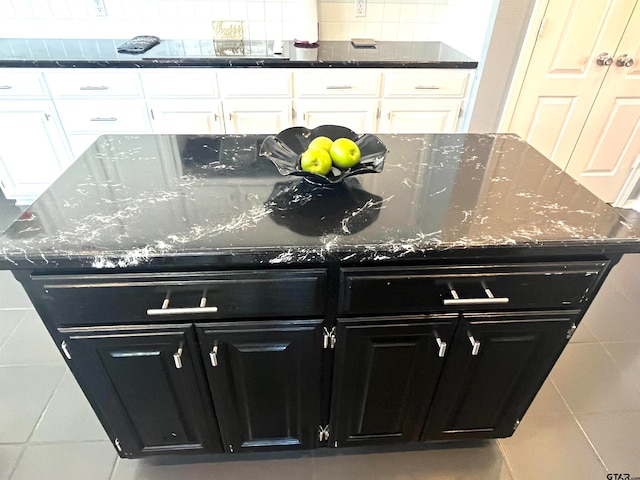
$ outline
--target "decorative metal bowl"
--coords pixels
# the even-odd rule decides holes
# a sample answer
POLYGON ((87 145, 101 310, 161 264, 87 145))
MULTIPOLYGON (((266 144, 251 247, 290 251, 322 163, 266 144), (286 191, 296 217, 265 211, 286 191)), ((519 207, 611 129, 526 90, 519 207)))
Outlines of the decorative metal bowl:
POLYGON ((267 137, 263 142, 260 149, 260 155, 270 159, 282 175, 292 175, 299 176, 312 183, 319 184, 336 184, 340 183, 350 176, 368 173, 379 173, 383 170, 385 157, 388 151, 386 147, 374 134, 358 134, 345 127, 334 125, 324 125, 310 130, 304 127, 292 127, 284 130, 274 136, 267 137), (313 139, 320 136, 325 136, 333 140, 340 138, 348 138, 354 141, 359 147, 361 154, 360 162, 352 167, 345 169, 340 169, 334 166, 328 174, 322 175, 302 170, 300 163, 301 156, 313 139))

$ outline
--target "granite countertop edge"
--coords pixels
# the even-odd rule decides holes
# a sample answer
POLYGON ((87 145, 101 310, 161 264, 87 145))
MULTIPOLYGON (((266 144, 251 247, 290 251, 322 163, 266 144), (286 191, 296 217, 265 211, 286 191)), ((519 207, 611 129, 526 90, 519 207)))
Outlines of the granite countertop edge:
POLYGON ((189 67, 244 68, 258 67, 281 68, 419 68, 442 69, 476 69, 479 63, 442 42, 379 42, 376 49, 354 49, 348 41, 321 41, 318 49, 295 48, 292 41, 285 41, 282 57, 269 51, 265 56, 218 56, 211 53, 211 41, 170 39, 165 40, 159 45, 140 55, 118 54, 115 49, 125 40, 99 39, 0 39, 0 68, 156 68, 189 67), (192 52, 206 52, 199 55, 192 52))
POLYGON ((264 268, 297 265, 309 267, 338 263, 345 265, 377 264, 381 266, 428 260, 459 261, 463 263, 476 262, 489 258, 518 261, 529 259, 570 255, 591 256, 597 257, 640 252, 640 238, 626 238, 609 240, 585 239, 566 241, 532 242, 478 245, 446 244, 407 245, 402 243, 341 247, 331 250, 290 247, 255 249, 234 248, 172 252, 156 252, 147 247, 124 251, 105 251, 85 252, 69 255, 44 252, 0 252, 0 270, 96 270, 115 273, 120 272, 152 271, 164 268, 202 268, 206 269, 229 268, 264 268))

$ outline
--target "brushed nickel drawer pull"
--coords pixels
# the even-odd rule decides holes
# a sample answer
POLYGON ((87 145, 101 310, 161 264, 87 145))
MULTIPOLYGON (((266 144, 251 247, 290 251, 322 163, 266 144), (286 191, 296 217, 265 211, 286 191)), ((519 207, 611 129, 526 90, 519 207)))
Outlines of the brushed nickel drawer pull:
POLYGON ((8 90, 14 88, 10 85, 0 85, 0 90, 8 90))
POLYGON ((354 88, 350 85, 337 85, 331 86, 331 85, 326 87, 327 90, 344 90, 351 89, 354 88))
POLYGON ((451 284, 449 284, 449 288, 452 298, 443 300, 443 304, 446 306, 465 305, 474 305, 497 304, 505 304, 509 302, 509 297, 495 297, 489 288, 483 282, 482 286, 487 296, 486 298, 460 298, 458 294, 451 284))
POLYGON ((442 87, 434 86, 430 86, 418 85, 414 87, 414 89, 419 90, 438 90, 442 87))
POLYGON ((169 297, 165 298, 161 308, 157 309, 147 309, 147 316, 169 315, 186 314, 215 313, 219 310, 216 306, 206 307, 207 298, 203 295, 200 301, 200 306, 196 307, 185 307, 169 308, 169 297))
POLYGON ((118 118, 116 117, 94 117, 89 119, 92 122, 114 122, 118 120, 118 118))
POLYGON ((81 86, 79 89, 83 91, 94 91, 107 90, 110 88, 107 86, 92 86, 88 85, 90 86, 81 86))

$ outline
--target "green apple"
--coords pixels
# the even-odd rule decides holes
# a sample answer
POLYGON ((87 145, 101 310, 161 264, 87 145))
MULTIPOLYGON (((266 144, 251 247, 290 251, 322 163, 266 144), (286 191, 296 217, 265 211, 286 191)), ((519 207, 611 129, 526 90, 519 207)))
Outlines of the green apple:
POLYGON ((326 150, 319 148, 309 148, 301 155, 301 166, 302 170, 322 175, 326 175, 331 170, 332 164, 332 160, 330 155, 326 150))
POLYGON ((324 150, 329 151, 333 142, 331 139, 325 136, 321 136, 314 138, 310 143, 308 147, 309 149, 314 148, 319 148, 324 150))
POLYGON ((361 154, 360 150, 356 143, 347 138, 338 138, 333 142, 329 151, 333 164, 342 169, 346 169, 355 165, 359 162, 361 154))

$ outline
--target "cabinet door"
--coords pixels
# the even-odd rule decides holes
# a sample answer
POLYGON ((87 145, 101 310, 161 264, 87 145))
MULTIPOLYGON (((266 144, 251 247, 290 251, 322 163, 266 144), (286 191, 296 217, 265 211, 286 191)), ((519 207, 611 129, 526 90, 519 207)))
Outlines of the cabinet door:
POLYGON ((274 134, 293 125, 292 101, 288 99, 246 99, 244 100, 223 100, 223 107, 225 117, 226 133, 235 134, 274 134))
POLYGON ((457 316, 451 314, 431 317, 407 317, 339 320, 336 335, 337 341, 331 412, 330 443, 336 446, 376 444, 384 444, 419 440, 427 411, 442 369, 453 332, 457 316))
POLYGON ((377 132, 376 122, 378 103, 377 99, 318 99, 312 100, 297 101, 297 110, 298 118, 302 120, 301 124, 309 128, 314 128, 321 125, 332 124, 339 124, 349 128, 358 133, 373 132, 377 132))
POLYGON ((437 99, 422 100, 418 99, 400 99, 396 100, 383 100, 380 119, 379 132, 384 133, 433 133, 456 132, 458 120, 461 112, 462 100, 458 99, 449 100, 437 99))
POLYGON ((308 449, 316 446, 320 415, 321 355, 322 351, 321 320, 275 321, 199 324, 198 332, 210 388, 218 418, 224 445, 229 453, 254 450, 308 449))
POLYGON ((62 130, 59 124, 50 101, 3 101, 0 105, 0 178, 5 196, 16 200, 20 203, 30 203, 48 187, 58 176, 69 162, 70 156, 62 130))
POLYGON ((147 327, 116 329, 105 327, 92 330, 84 328, 59 330, 65 341, 64 348, 69 354, 71 367, 122 457, 136 457, 151 454, 188 451, 222 451, 208 395, 191 325, 172 325, 159 328, 147 327))
POLYGON ((184 100, 172 99, 170 100, 154 100, 146 102, 149 108, 154 133, 167 134, 215 134, 224 133, 224 125, 221 116, 221 109, 219 100, 196 100, 190 99, 184 100))
POLYGON ((568 334, 572 333, 573 319, 565 314, 518 313, 514 314, 492 314, 464 315, 457 330, 446 365, 423 432, 423 440, 469 438, 490 438, 510 436, 538 391, 567 341, 568 334))

